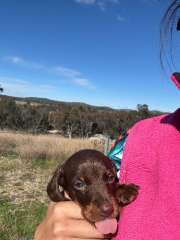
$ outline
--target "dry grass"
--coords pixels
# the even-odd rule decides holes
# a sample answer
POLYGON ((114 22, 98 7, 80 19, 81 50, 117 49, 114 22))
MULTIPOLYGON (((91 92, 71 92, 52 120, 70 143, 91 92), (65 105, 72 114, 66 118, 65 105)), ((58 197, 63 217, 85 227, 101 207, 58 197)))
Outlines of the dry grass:
POLYGON ((16 133, 9 133, 1 132, 0 135, 0 195, 9 199, 14 203, 19 203, 23 201, 30 200, 36 200, 39 202, 47 202, 46 190, 46 186, 49 179, 58 164, 62 163, 65 160, 72 154, 80 149, 91 148, 91 149, 95 148, 94 144, 87 139, 68 139, 57 136, 47 135, 36 135, 16 133))
POLYGON ((45 135, 36 135, 17 133, 0 132, 0 239, 3 240, 27 240, 32 239, 33 234, 37 224, 41 221, 42 217, 45 213, 48 201, 46 190, 47 183, 57 165, 67 159, 72 154, 80 149, 89 148, 94 148, 102 150, 104 146, 98 146, 86 139, 68 139, 57 136, 45 135))
POLYGON ((95 145, 87 139, 69 139, 57 136, 47 135, 33 135, 29 134, 11 133, 6 133, 0 132, 0 154, 4 156, 8 154, 16 155, 22 159, 27 160, 39 159, 58 160, 64 160, 73 153, 81 149, 88 148, 95 148, 95 145))

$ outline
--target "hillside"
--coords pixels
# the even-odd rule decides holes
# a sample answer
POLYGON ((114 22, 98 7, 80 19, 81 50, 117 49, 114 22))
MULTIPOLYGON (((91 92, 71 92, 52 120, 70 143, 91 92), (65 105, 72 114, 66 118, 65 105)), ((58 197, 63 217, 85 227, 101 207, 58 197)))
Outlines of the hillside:
POLYGON ((0 98, 0 129, 6 129, 24 131, 35 133, 45 133, 49 130, 57 129, 63 136, 74 137, 87 137, 96 133, 100 133, 115 137, 121 132, 125 132, 135 123, 140 120, 153 116, 163 114, 159 111, 150 111, 147 104, 137 104, 137 110, 127 109, 115 109, 104 106, 93 106, 85 103, 75 102, 67 102, 51 100, 52 99, 30 97, 24 98, 1 95, 0 98))
MULTIPOLYGON (((47 98, 31 97, 17 97, 5 95, 1 95, 0 98, 1 99, 2 97, 5 98, 11 99, 17 102, 17 104, 24 104, 28 103, 34 105, 40 105, 38 104, 45 105, 61 105, 78 106, 86 106, 92 108, 99 109, 97 110, 118 111, 122 109, 117 110, 106 106, 95 106, 81 102, 68 102, 53 100, 47 98)), ((131 111, 131 109, 123 109, 121 110, 127 111, 131 111)))
MULTIPOLYGON (((123 108, 121 109, 117 109, 105 106, 96 106, 81 102, 69 102, 54 100, 46 98, 32 97, 17 97, 5 95, 1 95, 0 98, 1 101, 1 98, 6 98, 14 100, 18 104, 26 104, 28 103, 34 105, 61 105, 78 106, 86 106, 95 109, 99 110, 112 111, 123 111, 128 112, 135 111, 132 109, 127 109, 123 108)), ((162 114, 164 112, 157 110, 151 110, 152 113, 158 114, 162 114)))

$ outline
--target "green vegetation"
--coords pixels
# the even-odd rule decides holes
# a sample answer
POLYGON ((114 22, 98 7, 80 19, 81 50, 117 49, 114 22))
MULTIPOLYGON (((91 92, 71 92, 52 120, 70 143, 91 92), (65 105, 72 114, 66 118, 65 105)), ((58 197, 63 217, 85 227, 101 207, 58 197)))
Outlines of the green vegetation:
POLYGON ((81 137, 79 138, 89 137, 97 133, 101 133, 115 138, 119 133, 119 129, 125 131, 130 128, 133 124, 141 119, 160 114, 160 112, 154 111, 149 111, 147 104, 137 104, 137 110, 117 110, 106 107, 98 107, 92 106, 82 103, 70 103, 54 101, 46 99, 32 98, 19 98, 4 96, 0 95, 0 128, 13 130, 24 131, 34 133, 45 133, 49 130, 57 129, 62 136, 71 138, 72 137, 81 137))
POLYGON ((0 239, 3 240, 18 240, 20 239, 29 240, 33 238, 34 231, 36 227, 39 223, 45 214, 47 207, 45 204, 36 202, 25 202, 21 204, 14 204, 8 201, 8 199, 1 199, 0 202, 0 239))

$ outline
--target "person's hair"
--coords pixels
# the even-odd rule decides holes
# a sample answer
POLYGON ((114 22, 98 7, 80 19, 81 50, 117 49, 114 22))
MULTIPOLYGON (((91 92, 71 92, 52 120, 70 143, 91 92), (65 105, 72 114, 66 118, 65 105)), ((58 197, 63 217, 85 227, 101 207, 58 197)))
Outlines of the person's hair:
POLYGON ((161 65, 164 70, 166 69, 166 66, 168 66, 169 70, 173 71, 171 70, 174 68, 173 57, 173 42, 174 30, 175 30, 177 26, 177 22, 180 16, 180 14, 178 17, 178 10, 180 10, 180 0, 173 0, 173 1, 168 8, 165 13, 163 17, 161 22, 160 35, 160 41, 161 45, 160 50, 160 57, 161 65))

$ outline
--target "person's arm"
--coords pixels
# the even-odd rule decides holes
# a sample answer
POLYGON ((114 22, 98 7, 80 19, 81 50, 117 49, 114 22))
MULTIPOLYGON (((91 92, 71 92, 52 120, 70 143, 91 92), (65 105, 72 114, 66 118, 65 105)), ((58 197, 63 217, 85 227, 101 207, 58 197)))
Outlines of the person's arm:
POLYGON ((80 207, 72 201, 68 201, 66 202, 54 203, 50 203, 46 216, 42 222, 37 228, 35 233, 34 240, 75 240, 84 239, 88 240, 99 239, 104 239, 104 236, 97 232, 97 231, 94 226, 89 223, 82 217, 80 207))

